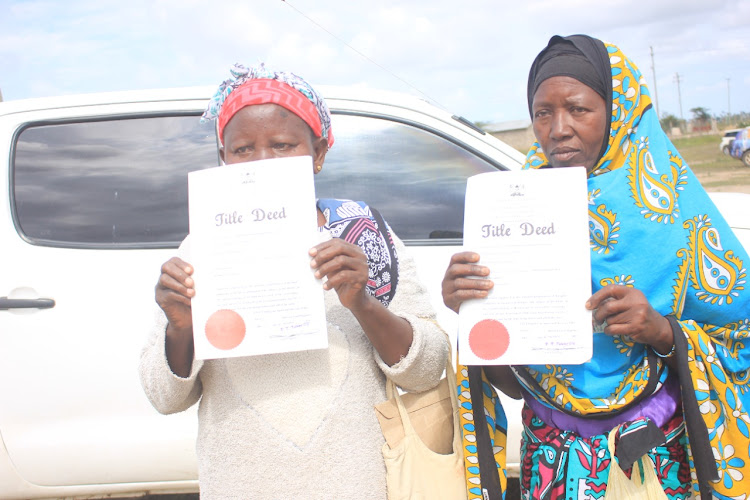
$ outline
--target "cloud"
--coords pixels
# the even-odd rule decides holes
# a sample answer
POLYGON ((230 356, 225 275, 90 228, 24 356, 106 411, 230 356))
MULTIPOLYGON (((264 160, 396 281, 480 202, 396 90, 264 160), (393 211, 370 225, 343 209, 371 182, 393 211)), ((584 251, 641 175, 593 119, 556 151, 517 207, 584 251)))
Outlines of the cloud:
POLYGON ((736 88, 732 108, 750 110, 750 97, 739 88, 749 77, 750 40, 745 21, 750 13, 750 2, 687 2, 671 0, 650 3, 647 15, 624 0, 602 3, 596 0, 504 2, 477 0, 462 4, 444 0, 384 1, 367 4, 345 0, 266 0, 262 1, 228 0, 218 3, 199 0, 118 1, 112 0, 74 0, 67 2, 9 0, 8 15, 0 18, 0 86, 6 99, 81 92, 217 84, 228 76, 228 67, 235 62, 255 63, 265 61, 274 68, 294 71, 315 83, 364 86, 428 96, 451 111, 475 120, 492 121, 526 119, 525 83, 531 61, 553 34, 588 33, 617 44, 635 61, 651 84, 651 52, 653 48, 661 111, 678 112, 674 74, 684 75, 683 108, 702 106, 719 111, 727 99, 719 90, 728 77, 736 88))

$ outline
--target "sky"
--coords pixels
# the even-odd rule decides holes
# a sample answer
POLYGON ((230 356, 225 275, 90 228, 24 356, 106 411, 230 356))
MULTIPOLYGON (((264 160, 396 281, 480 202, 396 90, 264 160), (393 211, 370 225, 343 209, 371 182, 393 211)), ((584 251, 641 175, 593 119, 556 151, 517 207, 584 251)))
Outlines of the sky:
POLYGON ((416 95, 469 120, 495 123, 528 119, 526 81, 530 64, 552 35, 584 33, 618 45, 643 72, 661 115, 668 113, 689 119, 692 108, 703 107, 716 116, 750 110, 750 0, 652 0, 644 3, 619 0, 472 0, 464 2, 441 0, 324 0, 127 0, 0 0, 0 91, 5 100, 96 92, 200 85, 216 86, 229 76, 229 67, 237 61, 248 65, 265 62, 268 67, 296 73, 312 83, 387 90, 416 95))

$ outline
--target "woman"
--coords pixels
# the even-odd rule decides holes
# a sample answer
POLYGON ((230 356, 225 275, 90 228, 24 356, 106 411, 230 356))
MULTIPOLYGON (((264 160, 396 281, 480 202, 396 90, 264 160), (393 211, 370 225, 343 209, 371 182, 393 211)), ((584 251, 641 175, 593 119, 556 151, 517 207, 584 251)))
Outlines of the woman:
MULTIPOLYGON (((384 441, 372 406, 385 400, 385 375, 407 390, 423 391, 437 385, 448 355, 448 339, 436 324, 426 292, 417 281, 413 261, 404 255, 403 243, 383 224, 378 223, 365 203, 321 198, 316 204, 319 230, 334 237, 310 250, 311 266, 316 277, 324 280, 329 349, 208 361, 194 360, 190 301, 196 292, 188 257, 189 236, 180 248, 179 255, 164 264, 156 288, 157 320, 141 358, 140 373, 145 392, 152 403, 162 414, 184 411, 200 400, 198 442, 199 480, 202 498, 386 498, 385 469, 381 451, 384 441)), ((292 74, 234 66, 233 77, 222 84, 203 117, 217 118, 222 160, 227 164, 270 158, 309 155, 314 173, 320 174, 328 148, 333 144, 329 112, 324 100, 304 80, 292 74)))
MULTIPOLYGON (((750 472, 750 397, 747 384, 750 350, 744 340, 750 332, 750 292, 746 285, 747 254, 661 128, 640 70, 615 46, 583 35, 553 38, 532 64, 528 84, 528 104, 537 141, 528 153, 524 168, 560 168, 583 165, 588 170, 589 216, 593 295, 586 302, 594 321, 593 360, 581 365, 486 366, 485 376, 508 395, 524 398, 521 483, 524 499, 600 498, 606 488, 612 458, 607 450, 607 436, 615 428, 617 462, 629 474, 632 463, 645 454, 650 457, 667 499, 683 499, 699 493, 705 498, 745 498, 750 472)), ((486 297, 493 285, 475 252, 454 254, 443 281, 443 302, 456 313, 462 301, 486 297)))

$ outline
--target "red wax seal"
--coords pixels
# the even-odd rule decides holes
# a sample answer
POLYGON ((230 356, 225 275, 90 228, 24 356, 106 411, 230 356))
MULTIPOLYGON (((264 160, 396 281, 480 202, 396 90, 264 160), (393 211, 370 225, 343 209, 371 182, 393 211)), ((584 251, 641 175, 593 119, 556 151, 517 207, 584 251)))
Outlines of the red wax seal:
POLYGON ((219 349, 226 350, 232 349, 238 346, 244 338, 246 331, 246 327, 244 321, 240 315, 234 311, 230 310, 220 310, 213 313, 209 318, 206 323, 205 329, 206 337, 210 344, 219 349))
POLYGON ((484 360, 494 360, 500 357, 506 352, 509 345, 509 335, 506 327, 499 321, 491 319, 486 319, 475 324, 470 331, 468 340, 470 348, 475 355, 484 360))

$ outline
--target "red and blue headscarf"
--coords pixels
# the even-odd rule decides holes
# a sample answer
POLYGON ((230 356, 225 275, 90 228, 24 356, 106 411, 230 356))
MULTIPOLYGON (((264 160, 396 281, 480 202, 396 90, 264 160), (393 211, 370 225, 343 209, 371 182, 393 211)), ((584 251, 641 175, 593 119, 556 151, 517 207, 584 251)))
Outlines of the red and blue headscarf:
POLYGON ((202 120, 218 119, 219 138, 223 143, 223 132, 226 125, 239 110, 247 106, 261 104, 276 104, 283 107, 297 115, 309 126, 316 137, 326 138, 330 149, 334 141, 331 129, 331 116, 325 100, 302 78, 291 73, 277 72, 266 69, 263 64, 250 69, 240 64, 235 64, 230 70, 232 77, 224 81, 210 101, 203 115, 202 120))

